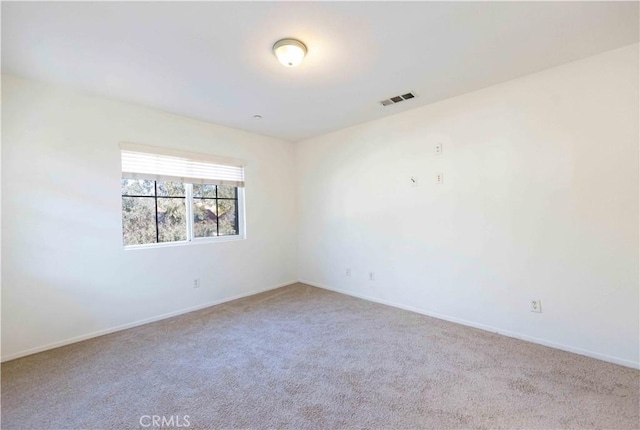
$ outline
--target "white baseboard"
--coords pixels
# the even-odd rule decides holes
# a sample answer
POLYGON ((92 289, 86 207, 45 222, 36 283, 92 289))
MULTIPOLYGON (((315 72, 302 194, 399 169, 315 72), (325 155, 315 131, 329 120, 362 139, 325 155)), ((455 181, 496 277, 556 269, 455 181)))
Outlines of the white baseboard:
POLYGON ((104 335, 120 331, 158 321, 180 315, 199 310, 220 304, 272 290, 296 283, 295 280, 242 294, 229 297, 187 308, 144 319, 129 323, 101 330, 55 342, 38 347, 32 348, 8 355, 2 357, 0 361, 4 362, 56 348, 79 342, 104 335))
POLYGON ((319 288, 351 296, 370 301, 414 312, 439 319, 479 329, 522 340, 569 352, 612 363, 636 369, 640 369, 640 362, 637 362, 566 345, 494 327, 429 311, 365 295, 327 286, 319 283, 305 280, 301 280, 298 282, 319 288))

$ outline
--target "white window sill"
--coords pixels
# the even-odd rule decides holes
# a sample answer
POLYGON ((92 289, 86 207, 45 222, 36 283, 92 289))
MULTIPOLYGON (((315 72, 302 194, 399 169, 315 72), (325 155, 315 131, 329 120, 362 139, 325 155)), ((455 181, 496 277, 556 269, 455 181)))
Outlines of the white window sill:
POLYGON ((168 242, 136 245, 124 246, 124 251, 149 249, 173 247, 196 245, 214 243, 229 242, 238 241, 246 239, 246 236, 242 235, 231 235, 227 236, 223 236, 206 238, 197 238, 191 241, 168 242))

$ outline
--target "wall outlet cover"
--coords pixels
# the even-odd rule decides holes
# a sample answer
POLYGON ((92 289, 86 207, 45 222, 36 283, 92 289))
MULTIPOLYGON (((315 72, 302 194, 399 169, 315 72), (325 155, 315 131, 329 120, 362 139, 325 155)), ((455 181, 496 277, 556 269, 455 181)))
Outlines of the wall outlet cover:
POLYGON ((531 300, 530 305, 530 311, 533 312, 538 313, 542 313, 541 302, 542 301, 538 300, 534 299, 535 300, 531 300))

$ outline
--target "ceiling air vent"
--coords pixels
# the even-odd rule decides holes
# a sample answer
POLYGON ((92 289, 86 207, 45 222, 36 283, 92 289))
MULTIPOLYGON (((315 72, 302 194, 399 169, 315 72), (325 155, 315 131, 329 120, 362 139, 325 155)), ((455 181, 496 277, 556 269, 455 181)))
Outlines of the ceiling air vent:
POLYGON ((405 94, 397 96, 392 97, 388 99, 383 100, 379 102, 382 106, 389 106, 407 100, 417 97, 412 93, 410 92, 405 94))

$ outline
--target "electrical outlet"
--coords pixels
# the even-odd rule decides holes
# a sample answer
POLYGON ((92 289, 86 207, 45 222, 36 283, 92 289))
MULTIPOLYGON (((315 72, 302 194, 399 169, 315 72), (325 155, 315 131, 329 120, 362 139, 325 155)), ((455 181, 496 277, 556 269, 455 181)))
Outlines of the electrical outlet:
POLYGON ((198 278, 194 278, 193 283, 193 288, 200 288, 200 279, 198 278))
POLYGON ((375 279, 375 274, 374 272, 370 272, 369 275, 369 279, 370 281, 374 281, 375 279))
POLYGON ((439 172, 440 173, 436 173, 435 182, 437 184, 443 184, 444 179, 443 178, 443 173, 439 172))
POLYGON ((443 147, 441 143, 439 143, 435 145, 435 151, 436 155, 442 155, 443 151, 443 147))
POLYGON ((535 300, 535 299, 530 301, 530 311, 533 312, 538 313, 542 313, 541 302, 540 300, 535 300))
POLYGON ((345 275, 345 276, 350 277, 351 275, 351 270, 350 268, 346 268, 345 275))

